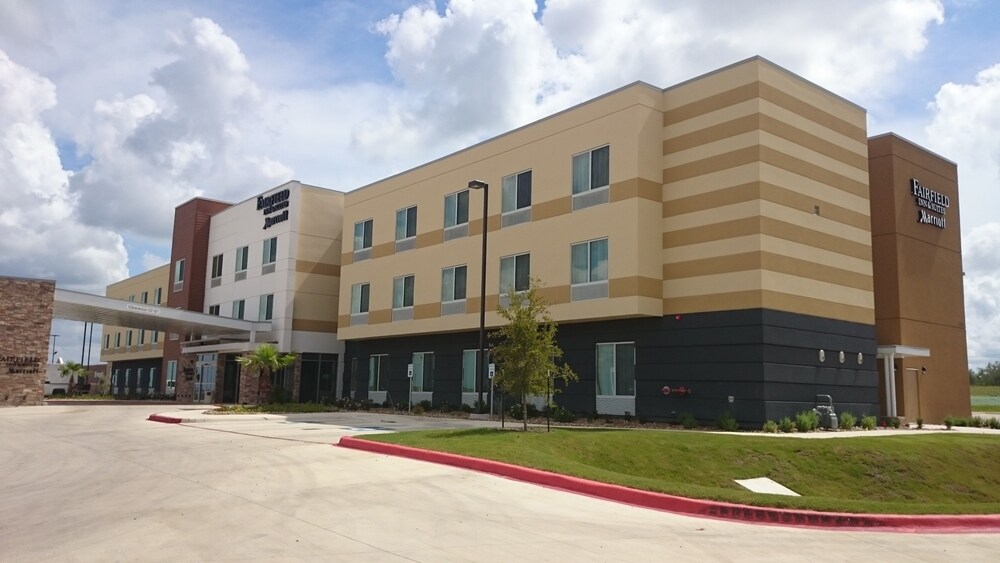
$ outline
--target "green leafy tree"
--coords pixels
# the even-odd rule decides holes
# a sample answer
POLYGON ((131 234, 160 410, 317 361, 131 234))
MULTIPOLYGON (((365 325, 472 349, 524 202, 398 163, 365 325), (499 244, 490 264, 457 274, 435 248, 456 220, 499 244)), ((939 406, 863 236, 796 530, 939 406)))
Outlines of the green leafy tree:
POLYGON ((261 344, 255 351, 236 359, 242 367, 257 371, 259 384, 258 388, 257 405, 262 403, 261 397, 271 397, 272 378, 274 373, 294 363, 297 356, 293 353, 282 353, 272 344, 261 344))
POLYGON ((993 386, 1000 385, 1000 361, 989 362, 986 366, 981 367, 974 371, 971 369, 969 370, 970 380, 970 384, 975 385, 986 385, 993 386))
MULTIPOLYGON (((497 366, 494 383, 502 391, 520 398, 521 405, 525 405, 528 396, 544 395, 550 387, 549 377, 565 381, 577 381, 577 376, 567 364, 557 365, 555 361, 562 357, 562 351, 556 343, 557 326, 549 314, 547 304, 539 293, 540 281, 532 278, 527 291, 519 292, 509 291, 509 304, 498 308, 499 315, 506 321, 505 325, 491 334, 492 345, 491 353, 497 366)), ((522 408, 523 429, 527 430, 527 408, 522 408)))
POLYGON ((59 366, 59 372, 64 376, 69 376, 69 381, 67 394, 73 394, 75 390, 75 386, 78 379, 88 376, 90 372, 80 363, 69 361, 59 366))

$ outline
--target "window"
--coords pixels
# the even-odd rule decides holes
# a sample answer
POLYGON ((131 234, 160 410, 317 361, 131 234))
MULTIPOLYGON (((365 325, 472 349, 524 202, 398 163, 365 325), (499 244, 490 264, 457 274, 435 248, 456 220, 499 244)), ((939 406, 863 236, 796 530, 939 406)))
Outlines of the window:
POLYGON ((597 364, 597 396, 635 396, 635 345, 631 342, 625 343, 603 343, 597 344, 596 358, 597 364))
POLYGON ((245 301, 244 299, 233 301, 232 318, 237 319, 245 319, 245 301))
POLYGON ((126 334, 126 345, 127 347, 131 347, 133 343, 133 332, 132 330, 128 330, 126 334))
POLYGON ((141 294, 141 302, 145 304, 146 303, 148 303, 148 299, 149 293, 148 291, 143 291, 141 294))
POLYGON ((173 278, 174 285, 173 289, 175 292, 183 290, 183 285, 185 273, 185 259, 180 259, 175 262, 174 271, 174 280, 173 278))
POLYGON ((431 352, 419 352, 413 354, 412 358, 413 370, 413 376, 410 382, 411 386, 411 391, 418 392, 433 392, 434 368, 434 354, 431 352))
POLYGON ((115 348, 119 348, 121 345, 121 332, 116 332, 115 335, 115 348))
POLYGON ((106 349, 110 348, 110 334, 106 334, 104 340, 104 348, 106 349))
POLYGON ((151 343, 154 344, 158 343, 159 339, 159 332, 155 331, 151 331, 151 343))
POLYGON ((444 223, 444 227, 447 228, 465 224, 469 222, 469 189, 445 196, 444 223))
POLYGON ((271 320, 273 315, 273 308, 274 294, 268 294, 260 297, 259 306, 259 311, 258 320, 263 321, 271 320))
POLYGON ((575 211, 609 202, 609 147, 605 146, 589 151, 574 155, 572 161, 572 209, 575 211))
POLYGON ((353 248, 355 252, 371 248, 372 244, 373 219, 366 219, 366 220, 355 223, 354 230, 354 244, 353 248))
POLYGON ((368 391, 385 391, 388 377, 389 359, 388 355, 373 355, 370 357, 369 376, 369 382, 368 391))
POLYGON ((273 237, 269 239, 266 239, 263 243, 263 259, 262 264, 272 264, 276 261, 277 247, 277 237, 273 237))
POLYGON ((146 331, 144 330, 139 330, 139 334, 138 343, 140 345, 144 345, 145 343, 145 337, 146 331))
POLYGON ((417 212, 417 206, 407 208, 396 211, 396 219, 395 238, 396 242, 395 251, 409 250, 415 247, 414 240, 416 234, 417 212))
POLYGON ((393 283, 393 308, 396 309, 404 308, 413 306, 414 286, 414 275, 407 275, 394 278, 393 283))
POLYGON ((151 367, 149 370, 149 385, 150 391, 155 392, 158 388, 157 372, 157 368, 151 367))
POLYGON ((219 316, 220 314, 220 305, 213 305, 208 307, 208 314, 211 315, 219 316))
POLYGON ((154 291, 154 304, 159 305, 162 303, 162 288, 156 288, 154 291))
POLYGON ((608 263, 608 238, 575 244, 571 246, 571 300, 582 300, 607 297, 608 263))
POLYGON ((531 217, 530 209, 531 203, 532 171, 528 170, 520 173, 507 176, 502 179, 502 209, 501 226, 506 227, 530 221, 531 217))
POLYGON ((130 295, 128 299, 129 302, 134 302, 135 300, 135 295, 133 294, 134 295, 130 295))
POLYGON ((166 389, 174 389, 176 386, 177 364, 177 360, 171 360, 167 362, 166 379, 166 389))
POLYGON ((605 146, 575 155, 572 159, 572 190, 573 194, 579 194, 592 190, 607 187, 609 183, 609 146, 605 146))
MULTIPOLYGON (((478 380, 485 381, 487 377, 485 373, 478 379, 476 376, 478 368, 479 352, 477 348, 472 350, 464 350, 462 360, 462 392, 467 393, 475 393, 479 391, 479 387, 478 380)), ((484 372, 487 371, 489 362, 489 354, 487 350, 486 359, 483 366, 484 372)))
POLYGON ((466 299, 466 289, 467 269, 466 265, 444 268, 442 271, 442 294, 441 298, 442 302, 448 302, 466 299))
POLYGON ((245 274, 248 266, 249 248, 248 246, 244 246, 237 249, 236 256, 235 269, 238 275, 241 271, 245 274))
POLYGON ((530 284, 530 253, 526 253, 518 255, 505 257, 501 258, 500 279, 500 294, 506 294, 512 291, 524 291, 528 289, 530 284))
POLYGON ((369 312, 370 289, 370 283, 360 283, 352 285, 351 300, 351 314, 360 314, 369 312))
POLYGON ((212 257, 212 263, 211 276, 213 280, 219 278, 221 278, 222 274, 223 264, 223 255, 219 254, 212 257))

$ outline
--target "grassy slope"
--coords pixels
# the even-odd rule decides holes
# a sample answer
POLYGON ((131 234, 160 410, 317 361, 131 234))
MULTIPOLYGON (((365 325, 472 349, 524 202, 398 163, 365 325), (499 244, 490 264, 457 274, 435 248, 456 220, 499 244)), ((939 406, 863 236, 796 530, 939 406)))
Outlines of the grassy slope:
POLYGON ((910 433, 894 437, 809 440, 755 436, 735 436, 688 432, 589 430, 557 430, 549 434, 538 432, 521 433, 479 429, 458 431, 432 431, 365 436, 370 439, 497 460, 637 488, 692 497, 771 506, 793 507, 832 511, 886 513, 1000 513, 1000 471, 996 470, 1000 452, 1000 436, 910 433), (733 480, 767 476, 801 494, 799 498, 754 494, 739 487, 733 480))

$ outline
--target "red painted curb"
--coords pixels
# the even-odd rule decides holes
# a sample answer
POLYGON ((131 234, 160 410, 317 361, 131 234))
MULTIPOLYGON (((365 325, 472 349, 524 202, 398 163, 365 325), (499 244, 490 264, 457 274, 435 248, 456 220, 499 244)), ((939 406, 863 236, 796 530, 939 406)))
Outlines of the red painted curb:
POLYGON ((943 533, 977 533, 1000 532, 1000 514, 982 515, 907 515, 834 513, 742 505, 708 500, 692 499, 609 484, 500 462, 361 439, 346 436, 339 439, 339 446, 348 448, 442 464, 494 474, 513 479, 637 506, 670 512, 728 520, 790 526, 861 529, 900 532, 943 533))
POLYGON ((173 417, 166 416, 158 414, 151 414, 147 420, 152 421, 163 423, 174 424, 178 424, 182 423, 182 419, 173 417))

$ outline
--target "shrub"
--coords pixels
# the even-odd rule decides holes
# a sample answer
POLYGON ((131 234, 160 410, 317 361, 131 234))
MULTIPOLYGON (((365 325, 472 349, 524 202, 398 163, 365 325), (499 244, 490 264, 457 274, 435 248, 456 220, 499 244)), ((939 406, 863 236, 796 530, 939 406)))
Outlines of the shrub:
POLYGON ((423 400, 418 403, 418 404, 423 410, 424 411, 428 411, 433 410, 432 402, 429 400, 423 400))
POLYGON ((648 418, 640 414, 637 418, 638 423, 641 425, 645 424, 648 422, 648 418))
POLYGON ((924 421, 922 417, 918 417, 916 420, 918 429, 922 429, 924 421))
POLYGON ((875 416, 867 415, 869 416, 863 416, 861 420, 861 427, 866 430, 873 430, 877 425, 877 420, 875 416))
POLYGON ((552 409, 552 420, 565 423, 576 421, 576 415, 572 412, 558 405, 554 405, 552 409))
POLYGON ((682 413, 678 418, 678 422, 686 429, 695 429, 698 425, 697 421, 693 415, 689 413, 682 413))
POLYGON ((946 428, 946 429, 951 430, 954 424, 954 418, 950 415, 945 417, 944 421, 946 428))
POLYGON ((439 408, 440 412, 444 413, 448 413, 452 411, 453 410, 450 404, 445 400, 440 403, 439 408))
POLYGON ((508 411, 510 415, 513 419, 520 420, 523 418, 523 410, 522 405, 516 403, 511 405, 508 411))
POLYGON ((779 430, 783 433, 791 433, 794 427, 792 420, 786 416, 781 419, 778 424, 779 430))
POLYGON ((729 413, 725 413, 721 415, 717 421, 717 425, 719 429, 724 431, 731 432, 737 431, 739 427, 736 419, 732 417, 729 413))
POLYGON ((977 428, 980 428, 986 425, 985 421, 982 416, 975 415, 977 416, 972 416, 969 420, 969 426, 977 428))
POLYGON ((813 411, 803 411, 796 414, 795 419, 795 427, 798 432, 808 432, 814 430, 818 427, 819 418, 817 413, 813 411))
POLYGON ((415 415, 420 415, 424 414, 425 410, 422 405, 418 403, 418 404, 412 407, 411 413, 415 415))
POLYGON ((989 428, 994 429, 1000 429, 1000 419, 993 417, 988 420, 988 422, 989 428))
POLYGON ((541 412, 535 404, 531 403, 526 403, 527 414, 529 418, 536 418, 540 416, 541 412))
POLYGON ((593 410, 588 414, 587 418, 588 422, 592 422, 596 420, 597 420, 598 416, 599 416, 597 411, 593 410))
POLYGON ((459 411, 466 413, 472 413, 474 409, 471 405, 464 403, 462 403, 459 407, 459 411))
POLYGON ((768 433, 778 433, 778 424, 772 420, 767 420, 764 424, 762 428, 763 432, 768 433))
POLYGON ((481 402, 478 398, 474 403, 472 409, 473 407, 473 412, 482 413, 489 413, 489 406, 488 401, 484 398, 481 402))
POLYGON ((623 417, 623 419, 627 422, 631 422, 632 418, 632 413, 629 411, 625 411, 623 417))
POLYGON ((842 412, 838 419, 840 428, 844 430, 850 430, 854 428, 857 424, 857 420, 855 416, 850 412, 842 412))
POLYGON ((404 401, 400 401, 396 403, 395 404, 395 409, 399 411, 408 411, 410 406, 408 402, 404 401))
POLYGON ((896 429, 900 428, 901 422, 898 417, 888 417, 886 421, 888 426, 892 428, 896 429))

